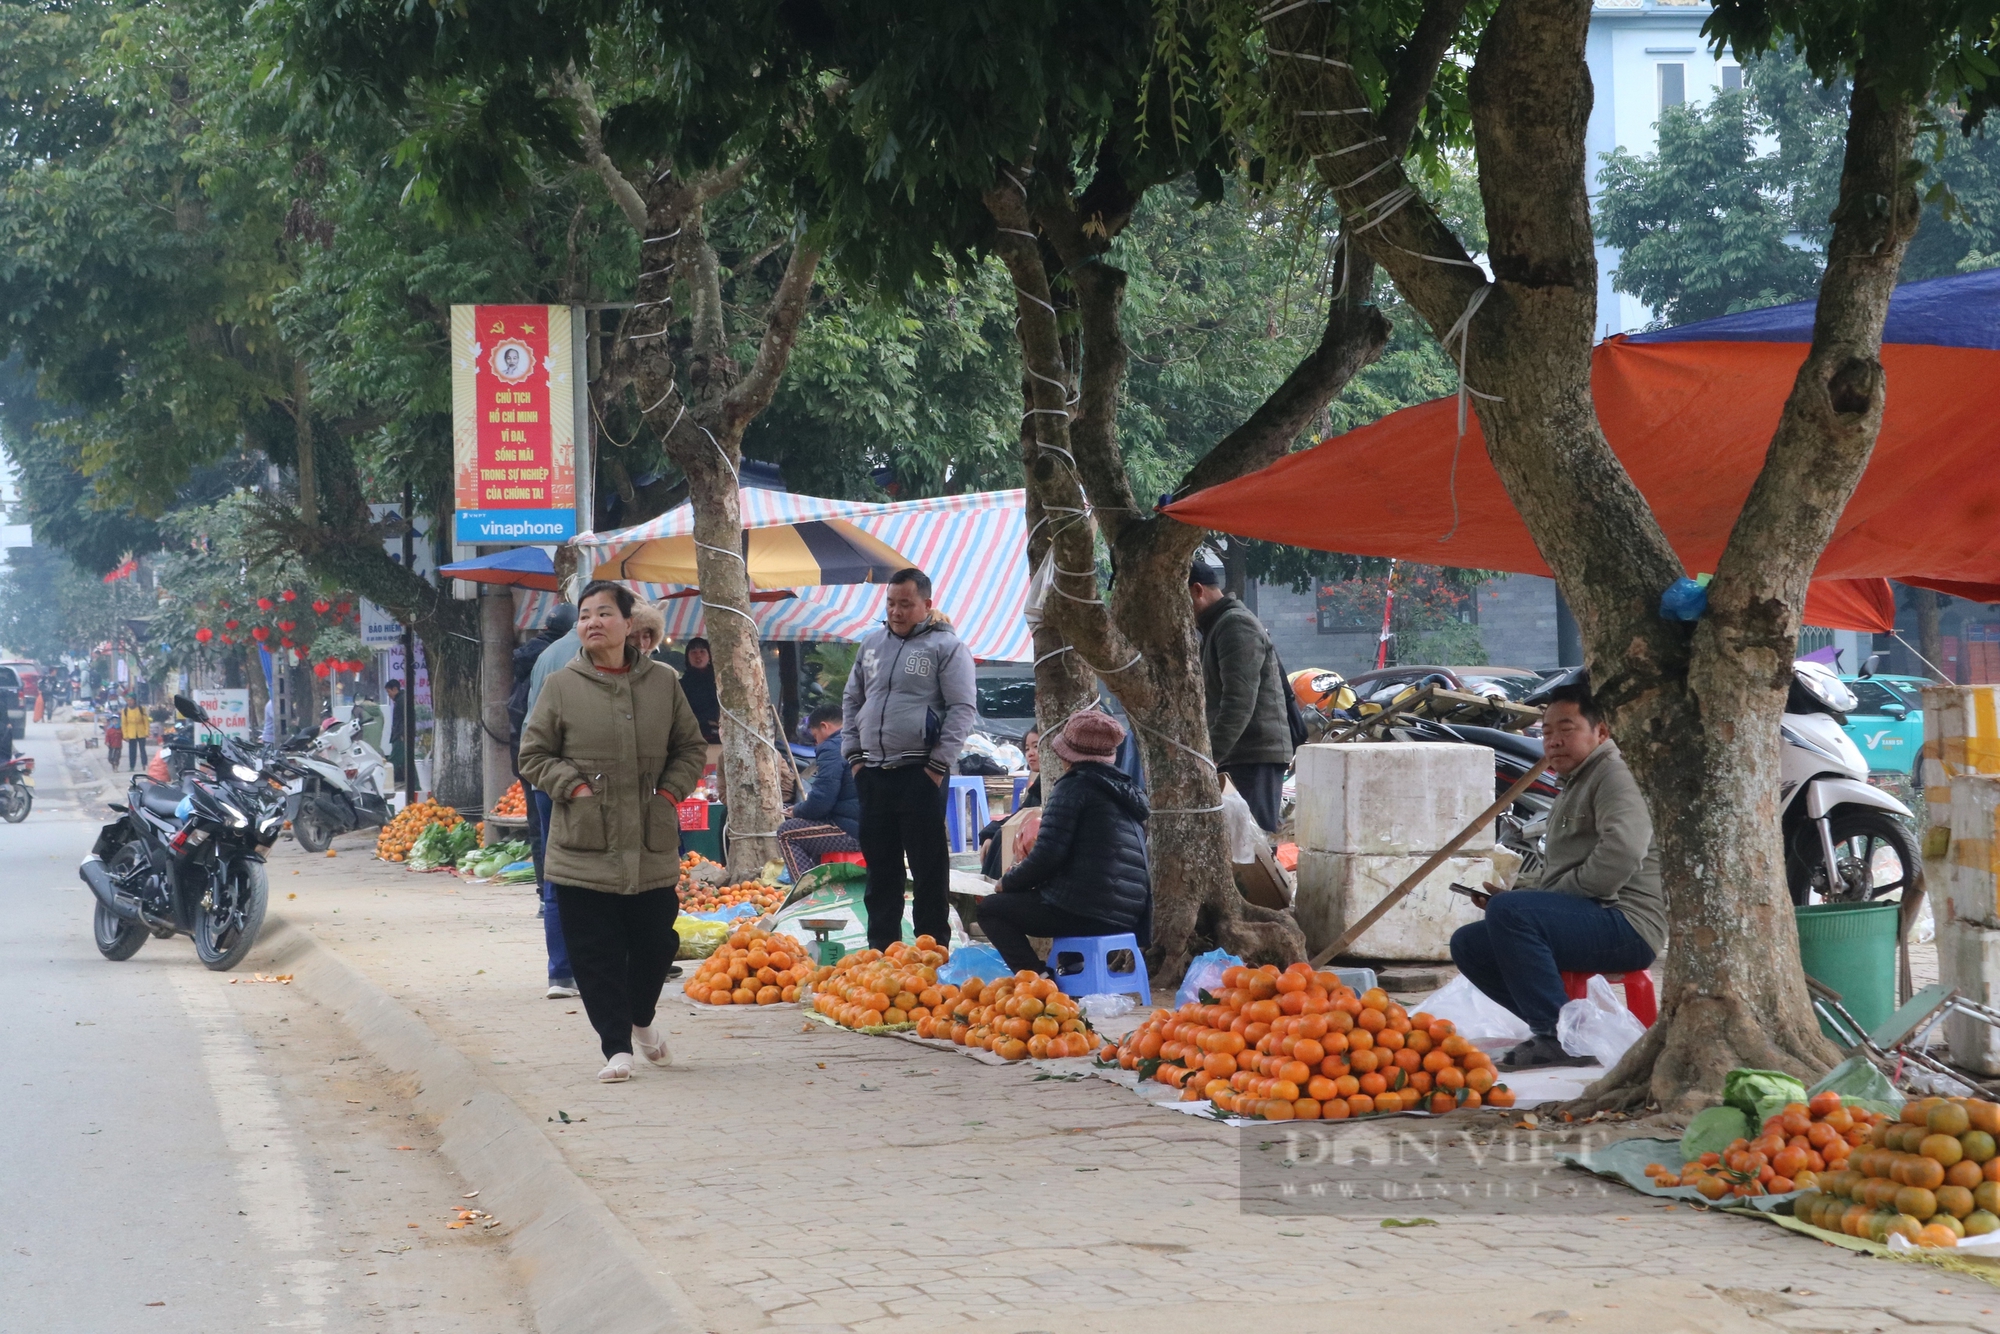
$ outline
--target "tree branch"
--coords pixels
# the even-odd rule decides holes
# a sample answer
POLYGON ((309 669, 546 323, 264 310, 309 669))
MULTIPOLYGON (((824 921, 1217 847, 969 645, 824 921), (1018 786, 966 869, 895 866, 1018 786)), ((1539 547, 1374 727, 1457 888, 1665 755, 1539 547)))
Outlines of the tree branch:
POLYGON ((559 89, 574 102, 581 129, 579 145, 588 164, 604 183, 613 201, 639 236, 645 238, 648 212, 642 196, 603 150, 602 123, 591 86, 572 66, 557 81, 559 89))
POLYGON ((1428 0, 1389 80, 1386 100, 1378 122, 1379 133, 1385 138, 1385 150, 1399 158, 1405 156, 1441 64, 1448 53, 1467 9, 1467 0, 1428 0))
POLYGON ((747 177, 753 164, 750 156, 744 156, 716 171, 704 174, 693 182, 694 197, 697 204, 705 204, 738 188, 747 177))
POLYGON ((737 422, 749 422, 771 402, 786 367, 807 305, 821 251, 819 246, 801 238, 795 245, 782 278, 770 302, 757 355, 747 375, 729 391, 725 409, 737 422))

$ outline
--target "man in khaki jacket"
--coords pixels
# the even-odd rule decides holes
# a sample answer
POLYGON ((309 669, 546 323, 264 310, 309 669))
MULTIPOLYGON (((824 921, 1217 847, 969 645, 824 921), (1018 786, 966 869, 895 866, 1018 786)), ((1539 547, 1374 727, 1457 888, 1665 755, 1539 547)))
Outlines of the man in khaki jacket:
POLYGON ((1502 1059, 1505 1070, 1589 1063, 1589 1058, 1568 1055, 1555 1036, 1559 1012, 1568 999, 1561 972, 1620 974, 1648 969, 1667 941, 1667 915, 1652 820, 1640 791, 1601 718, 1587 685, 1573 684, 1553 690, 1544 719, 1544 746, 1550 769, 1565 780, 1549 815, 1544 866, 1537 886, 1495 894, 1486 903, 1486 920, 1460 928, 1449 942, 1454 963, 1479 990, 1523 1020, 1533 1035, 1502 1059))

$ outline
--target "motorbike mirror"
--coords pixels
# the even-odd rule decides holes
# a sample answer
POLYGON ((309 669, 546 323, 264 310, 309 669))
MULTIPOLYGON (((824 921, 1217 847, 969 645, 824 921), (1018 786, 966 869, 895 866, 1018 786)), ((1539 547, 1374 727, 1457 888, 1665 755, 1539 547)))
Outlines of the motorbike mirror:
POLYGON ((184 694, 175 694, 174 701, 176 711, 183 717, 205 724, 209 722, 208 715, 200 705, 184 694))
POLYGON ((1880 652, 1870 653, 1863 665, 1859 676, 1864 678, 1872 677, 1880 668, 1887 655, 1880 652))

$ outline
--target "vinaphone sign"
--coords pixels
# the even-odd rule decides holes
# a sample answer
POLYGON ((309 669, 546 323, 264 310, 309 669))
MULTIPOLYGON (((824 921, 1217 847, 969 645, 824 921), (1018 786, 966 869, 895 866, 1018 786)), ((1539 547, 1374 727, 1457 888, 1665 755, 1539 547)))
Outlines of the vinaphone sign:
POLYGON ((584 378, 581 372, 582 310, 566 306, 520 305, 452 306, 451 338, 455 497, 454 543, 475 545, 550 544, 569 540, 578 530, 577 448, 584 378))

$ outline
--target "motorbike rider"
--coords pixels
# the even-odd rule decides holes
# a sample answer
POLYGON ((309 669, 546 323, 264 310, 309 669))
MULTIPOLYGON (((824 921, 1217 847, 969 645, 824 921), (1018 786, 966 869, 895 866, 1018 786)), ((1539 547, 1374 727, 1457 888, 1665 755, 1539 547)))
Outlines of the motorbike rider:
POLYGON ((1551 691, 1544 719, 1544 750, 1551 768, 1565 783, 1549 814, 1544 866, 1537 886, 1494 894, 1484 900, 1486 919, 1460 928, 1449 942, 1453 962, 1480 991, 1527 1023, 1533 1035, 1506 1055, 1501 1068, 1516 1070, 1589 1063, 1589 1057, 1571 1057, 1556 1038, 1557 1018, 1568 998, 1561 975, 1563 971, 1615 974, 1647 970, 1666 944, 1667 916, 1653 825, 1642 794, 1603 721, 1587 683, 1579 681, 1551 691))

